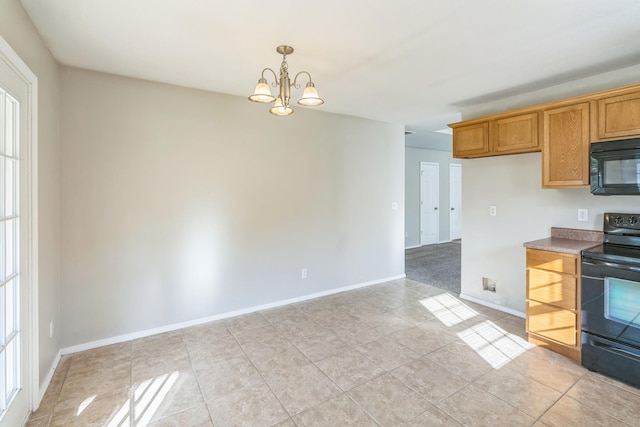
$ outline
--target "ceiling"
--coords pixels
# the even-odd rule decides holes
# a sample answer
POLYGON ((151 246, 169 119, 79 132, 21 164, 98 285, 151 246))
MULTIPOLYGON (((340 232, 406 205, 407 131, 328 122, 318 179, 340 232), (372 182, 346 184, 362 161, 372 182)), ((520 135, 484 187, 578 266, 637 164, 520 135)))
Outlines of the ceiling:
POLYGON ((276 3, 253 0, 222 1, 216 0, 20 0, 55 58, 65 65, 247 97, 252 92, 263 67, 278 70, 282 58, 274 48, 285 43, 296 49, 287 59, 291 76, 301 70, 309 71, 325 104, 316 108, 323 111, 403 124, 417 133, 406 137, 417 147, 436 140, 433 148, 450 149, 450 136, 431 138, 432 132, 460 119, 461 109, 482 102, 487 102, 640 63, 640 2, 636 0, 488 0, 480 1, 458 0, 322 0, 282 0, 276 3))

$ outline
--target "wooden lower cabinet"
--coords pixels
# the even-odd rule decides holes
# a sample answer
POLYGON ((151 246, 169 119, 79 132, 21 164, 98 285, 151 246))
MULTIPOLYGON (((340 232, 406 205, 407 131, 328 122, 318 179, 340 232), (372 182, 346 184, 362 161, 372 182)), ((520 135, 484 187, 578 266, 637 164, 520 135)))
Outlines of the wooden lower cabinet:
POLYGON ((527 321, 528 333, 535 334, 568 346, 577 346, 577 320, 575 311, 563 309, 553 305, 541 303, 534 301, 527 301, 527 321))
POLYGON ((526 330, 529 336, 529 341, 570 357, 579 362, 581 350, 580 335, 580 312, 579 295, 580 265, 578 256, 569 254, 527 248, 526 330))
POLYGON ((554 306, 570 310, 575 309, 576 305, 577 278, 572 274, 560 274, 534 268, 527 269, 528 299, 535 301, 544 301, 554 306))

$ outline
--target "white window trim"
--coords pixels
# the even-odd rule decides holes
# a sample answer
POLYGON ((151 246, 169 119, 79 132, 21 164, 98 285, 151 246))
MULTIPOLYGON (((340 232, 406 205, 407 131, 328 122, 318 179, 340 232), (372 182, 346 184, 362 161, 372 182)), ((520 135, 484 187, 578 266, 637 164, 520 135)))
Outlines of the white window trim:
POLYGON ((28 119, 25 149, 21 154, 21 165, 27 169, 27 182, 21 184, 26 185, 26 193, 28 201, 28 207, 21 222, 27 227, 27 257, 25 261, 28 274, 27 295, 21 295, 28 299, 28 322, 26 326, 29 336, 27 361, 29 377, 24 380, 29 383, 30 393, 30 410, 35 410, 39 405, 42 397, 39 388, 39 351, 38 300, 38 166, 38 81, 36 76, 5 40, 1 35, 0 38, 0 56, 22 79, 26 83, 28 92, 26 101, 27 103, 28 119))

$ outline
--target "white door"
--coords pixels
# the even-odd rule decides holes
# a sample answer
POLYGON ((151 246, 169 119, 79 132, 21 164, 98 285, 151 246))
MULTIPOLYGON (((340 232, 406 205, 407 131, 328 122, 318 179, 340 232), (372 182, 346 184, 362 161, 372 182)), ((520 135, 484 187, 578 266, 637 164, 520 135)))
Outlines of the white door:
POLYGON ((462 212, 461 201, 461 164, 450 164, 450 240, 461 239, 461 216, 462 212))
MULTIPOLYGON (((20 426, 30 411, 34 361, 31 338, 32 318, 30 303, 32 299, 31 251, 31 208, 29 187, 31 168, 30 160, 32 154, 29 143, 34 137, 31 126, 30 94, 33 87, 21 72, 21 67, 26 67, 21 60, 16 66, 17 56, 0 37, 0 426, 20 426)), ((30 77, 36 81, 31 72, 30 77)))
POLYGON ((421 238, 420 245, 426 245, 439 242, 439 163, 420 162, 420 201, 421 209, 420 218, 421 238))

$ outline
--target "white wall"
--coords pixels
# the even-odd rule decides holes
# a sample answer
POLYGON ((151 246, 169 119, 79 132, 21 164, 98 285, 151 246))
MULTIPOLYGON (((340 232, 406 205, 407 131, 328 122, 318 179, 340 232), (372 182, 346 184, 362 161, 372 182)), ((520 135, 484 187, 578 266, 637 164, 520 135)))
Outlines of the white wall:
POLYGON ((295 115, 285 118, 271 116, 266 105, 250 103, 247 99, 62 67, 62 202, 63 346, 71 346, 342 287, 404 274, 403 232, 404 228, 404 154, 402 126, 296 108, 295 115), (309 279, 300 279, 302 267, 308 268, 309 279), (391 210, 392 201, 399 203, 399 210, 391 210))
MULTIPOLYGON (((551 226, 597 230, 602 230, 603 213, 611 211, 640 212, 640 196, 592 196, 588 189, 541 189, 541 153, 526 154, 463 160, 462 273, 462 294, 499 304, 521 312, 525 312, 525 249, 521 246, 524 242, 549 237, 551 226), (497 293, 482 291, 482 277, 489 277, 497 280, 497 293), (577 222, 577 211, 581 207, 589 210, 589 222, 577 222), (489 216, 489 205, 497 205, 497 217, 489 216)), ((640 82, 640 66, 626 69, 483 105, 462 112, 465 120, 487 114, 617 87, 640 82)))
POLYGON ((38 268, 39 282, 39 304, 38 308, 39 324, 39 375, 41 383, 45 380, 60 347, 60 293, 59 250, 60 246, 59 223, 59 163, 58 159, 59 141, 58 129, 59 119, 59 105, 58 66, 35 29, 26 13, 17 0, 1 0, 0 5, 0 34, 28 66, 38 79, 38 216, 39 264, 38 268), (52 338, 49 337, 49 321, 54 321, 54 333, 52 338))
POLYGON ((449 173, 449 165, 453 163, 460 164, 460 159, 453 159, 451 151, 441 151, 406 147, 405 152, 405 247, 414 247, 420 245, 420 162, 431 162, 439 164, 439 200, 440 204, 439 227, 439 240, 443 242, 450 240, 449 197, 449 184, 450 180, 449 173))

